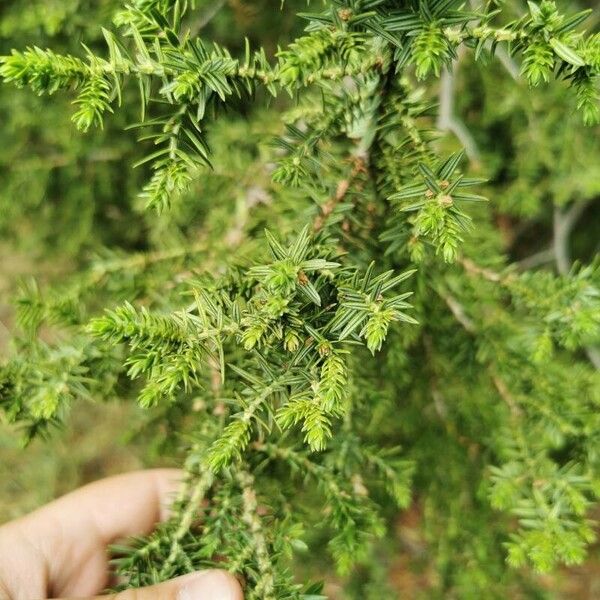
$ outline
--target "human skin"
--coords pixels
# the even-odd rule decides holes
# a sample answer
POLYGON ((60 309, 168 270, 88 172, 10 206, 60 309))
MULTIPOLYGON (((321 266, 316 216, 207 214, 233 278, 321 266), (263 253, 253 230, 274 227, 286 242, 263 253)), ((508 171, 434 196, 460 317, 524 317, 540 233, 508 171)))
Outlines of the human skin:
POLYGON ((243 600, 241 588, 236 579, 224 571, 210 570, 194 573, 147 588, 127 590, 114 595, 98 596, 109 584, 109 570, 107 546, 116 541, 134 535, 149 534, 168 514, 169 504, 181 478, 181 471, 166 469, 135 472, 105 479, 81 488, 23 517, 0 527, 0 600, 38 600, 50 598, 99 598, 120 600, 243 600))

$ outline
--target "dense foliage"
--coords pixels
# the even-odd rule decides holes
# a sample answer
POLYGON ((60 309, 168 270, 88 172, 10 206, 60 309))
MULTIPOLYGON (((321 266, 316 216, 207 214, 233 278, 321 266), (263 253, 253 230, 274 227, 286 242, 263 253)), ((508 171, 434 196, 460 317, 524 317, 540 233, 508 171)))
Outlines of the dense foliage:
POLYGON ((338 572, 348 598, 393 598, 388 571, 399 546, 395 528, 401 510, 419 512, 427 562, 436 574, 423 594, 429 597, 502 598, 538 593, 532 572, 581 563, 595 535, 590 513, 600 491, 600 274, 595 203, 600 192, 599 98, 600 34, 594 32, 594 14, 572 3, 363 0, 284 3, 278 12, 267 2, 167 0, 10 2, 0 9, 1 78, 40 97, 6 84, 0 94, 5 142, 0 150, 0 232, 11 248, 62 264, 59 277, 49 268, 21 286, 16 299, 19 331, 10 357, 0 369, 0 410, 5 420, 22 428, 27 441, 52 433, 78 399, 134 398, 153 415, 147 427, 165 453, 184 457, 187 479, 170 520, 151 536, 116 550, 115 567, 130 585, 147 585, 209 565, 219 565, 244 578, 247 599, 324 598, 322 586, 303 582, 338 572), (85 136, 74 135, 65 115, 72 99, 72 122, 85 136))

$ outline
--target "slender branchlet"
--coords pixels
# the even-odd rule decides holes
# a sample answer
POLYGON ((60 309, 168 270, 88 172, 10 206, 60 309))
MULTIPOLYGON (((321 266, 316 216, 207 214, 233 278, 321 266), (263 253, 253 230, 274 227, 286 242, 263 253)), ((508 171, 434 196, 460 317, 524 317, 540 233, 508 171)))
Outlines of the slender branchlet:
POLYGON ((197 0, 109 0, 115 19, 89 36, 88 46, 47 49, 33 45, 0 57, 0 79, 43 96, 53 119, 64 110, 57 95, 66 94, 75 103, 74 124, 89 137, 75 149, 72 133, 30 131, 25 144, 11 136, 22 127, 23 115, 10 122, 10 144, 45 154, 7 172, 11 214, 0 209, 0 233, 25 213, 39 211, 40 237, 73 243, 60 274, 24 283, 17 292, 15 349, 0 367, 0 417, 24 429, 26 441, 51 433, 79 400, 133 400, 150 415, 140 439, 184 460, 186 477, 168 520, 151 535, 116 548, 115 570, 124 587, 149 585, 202 568, 226 568, 243 582, 247 599, 314 600, 325 598, 323 584, 297 582, 330 570, 352 598, 391 598, 385 557, 401 546, 437 571, 435 597, 513 597, 535 585, 530 571, 582 563, 595 534, 590 515, 599 491, 599 415, 600 273, 596 241, 570 244, 598 199, 598 139, 583 126, 599 124, 600 34, 583 30, 590 12, 559 8, 553 1, 465 3, 457 0, 331 0, 302 4, 307 10, 286 29, 292 2, 282 3, 281 12, 252 10, 250 3, 197 0), (34 209, 19 189, 31 191, 31 169, 44 173, 34 209), (139 144, 120 131, 124 124, 140 131, 139 144), (61 196, 62 177, 76 182, 61 196))

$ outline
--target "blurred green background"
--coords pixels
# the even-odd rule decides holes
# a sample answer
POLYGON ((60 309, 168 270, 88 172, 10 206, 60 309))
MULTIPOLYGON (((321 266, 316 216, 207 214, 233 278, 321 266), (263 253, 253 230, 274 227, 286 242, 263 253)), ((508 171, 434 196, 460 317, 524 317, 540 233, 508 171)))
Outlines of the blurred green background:
MULTIPOLYGON (((64 95, 44 99, 8 86, 0 88, 0 358, 10 352, 10 338, 16 328, 12 300, 22 282, 33 275, 42 284, 59 280, 108 247, 113 252, 143 251, 151 247, 158 236, 177 236, 187 221, 185 210, 158 224, 156 217, 140 211, 135 198, 148 173, 132 167, 144 152, 135 142, 136 132, 123 132, 125 125, 137 120, 137 114, 121 109, 103 128, 82 136, 72 127, 70 98, 64 95)), ((589 202, 572 242, 573 257, 587 261, 600 251, 600 211, 592 204, 600 194, 600 137, 598 131, 584 130, 573 110, 558 111, 556 107, 574 102, 559 83, 527 94, 523 83, 515 82, 501 63, 462 68, 457 77, 456 107, 479 150, 473 168, 490 179, 489 196, 494 202, 507 253, 515 261, 538 255, 543 264, 552 235, 552 203, 589 202)), ((85 482, 131 469, 177 463, 175 458, 163 459, 160 439, 150 443, 143 433, 147 416, 138 408, 114 399, 100 406, 84 401, 76 405, 64 430, 45 442, 37 441, 24 450, 18 432, 0 425, 0 523, 16 517, 85 482)), ((104 46, 100 25, 108 26, 121 0, 4 0, 0 6, 0 55, 31 44, 80 55, 82 42, 101 52, 104 46)), ((302 28, 294 15, 295 10, 307 5, 301 0, 289 2, 281 13, 278 0, 216 0, 199 2, 191 28, 230 47, 235 55, 246 35, 272 52, 302 28)), ((435 573, 423 558, 424 544, 418 530, 421 517, 418 503, 401 517, 397 527, 400 547, 393 583, 400 597, 411 598, 429 586, 435 573)), ((562 598, 600 599, 600 564, 597 547, 586 566, 539 579, 543 587, 562 598)), ((334 580, 329 588, 333 598, 338 597, 334 580)), ((574 10, 586 5, 571 2, 574 10)), ((520 2, 508 2, 518 11, 520 2)))

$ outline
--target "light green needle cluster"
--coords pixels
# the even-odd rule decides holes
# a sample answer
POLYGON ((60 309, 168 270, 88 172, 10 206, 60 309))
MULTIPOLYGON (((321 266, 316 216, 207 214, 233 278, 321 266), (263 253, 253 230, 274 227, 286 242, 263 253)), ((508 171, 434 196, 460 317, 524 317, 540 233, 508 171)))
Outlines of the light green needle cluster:
MULTIPOLYGON (((316 600, 327 597, 322 584, 304 581, 338 577, 350 598, 392 598, 384 559, 398 553, 397 514, 409 508, 419 514, 421 552, 436 574, 430 597, 505 598, 536 587, 534 572, 583 562, 596 529, 590 518, 600 483, 600 261, 590 240, 574 249, 586 264, 572 264, 568 234, 600 194, 597 138, 582 126, 599 123, 600 35, 582 30, 591 13, 549 2, 502 2, 338 0, 297 4, 305 11, 292 22, 297 6, 285 2, 279 13, 257 11, 243 1, 134 0, 126 5, 111 1, 106 21, 95 12, 82 51, 59 52, 33 44, 0 57, 0 79, 54 99, 43 101, 64 115, 60 91, 74 100, 74 123, 90 142, 50 137, 53 125, 43 125, 42 143, 58 148, 53 167, 45 156, 30 167, 40 181, 40 217, 73 214, 57 223, 58 241, 40 228, 39 247, 76 257, 61 275, 23 285, 16 301, 19 330, 12 354, 0 368, 0 415, 23 429, 29 442, 65 421, 71 405, 81 399, 133 398, 152 415, 148 435, 173 441, 188 476, 169 520, 150 536, 116 549, 115 568, 128 586, 148 585, 204 567, 219 566, 242 578, 248 600, 316 600), (514 240, 532 224, 552 246, 526 258, 514 240), (82 232, 70 252, 60 246, 71 229, 82 232), (276 22, 292 23, 278 39, 276 22), (65 198, 50 200, 64 186, 65 198)), ((0 231, 21 228, 30 210, 13 206, 0 231)), ((7 168, 7 195, 25 182, 7 168)))

